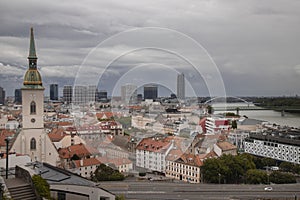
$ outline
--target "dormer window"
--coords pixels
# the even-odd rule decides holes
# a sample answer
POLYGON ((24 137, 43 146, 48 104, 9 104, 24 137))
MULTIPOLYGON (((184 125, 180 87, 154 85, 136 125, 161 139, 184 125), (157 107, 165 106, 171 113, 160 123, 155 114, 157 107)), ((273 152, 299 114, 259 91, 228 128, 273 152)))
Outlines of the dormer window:
POLYGON ((36 114, 36 104, 33 100, 30 104, 30 113, 31 115, 36 114))

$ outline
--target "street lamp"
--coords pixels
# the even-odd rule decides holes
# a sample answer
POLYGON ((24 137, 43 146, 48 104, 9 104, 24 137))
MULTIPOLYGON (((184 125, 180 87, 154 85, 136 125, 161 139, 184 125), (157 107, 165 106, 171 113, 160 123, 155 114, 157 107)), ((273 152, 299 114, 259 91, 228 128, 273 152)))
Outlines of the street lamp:
POLYGON ((6 145, 6 176, 5 176, 7 180, 8 178, 8 165, 9 153, 9 149, 8 148, 9 142, 11 138, 10 137, 6 137, 5 139, 6 145))

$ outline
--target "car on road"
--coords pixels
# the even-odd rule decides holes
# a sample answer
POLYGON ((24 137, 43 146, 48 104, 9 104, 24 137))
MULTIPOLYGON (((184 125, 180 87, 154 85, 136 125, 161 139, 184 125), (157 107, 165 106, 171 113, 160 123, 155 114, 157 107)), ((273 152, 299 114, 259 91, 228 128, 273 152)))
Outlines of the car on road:
POLYGON ((265 187, 264 190, 267 191, 272 191, 273 189, 273 188, 269 186, 270 187, 265 187))

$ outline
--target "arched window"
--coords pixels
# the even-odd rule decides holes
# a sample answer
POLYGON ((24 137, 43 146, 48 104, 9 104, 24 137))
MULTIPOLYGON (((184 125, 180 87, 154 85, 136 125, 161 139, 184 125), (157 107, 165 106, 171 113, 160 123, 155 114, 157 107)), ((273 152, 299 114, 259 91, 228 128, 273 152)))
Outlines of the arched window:
POLYGON ((30 114, 36 114, 36 104, 33 100, 30 105, 30 114))
POLYGON ((32 138, 30 142, 30 148, 31 150, 35 150, 36 148, 36 142, 35 138, 32 138))

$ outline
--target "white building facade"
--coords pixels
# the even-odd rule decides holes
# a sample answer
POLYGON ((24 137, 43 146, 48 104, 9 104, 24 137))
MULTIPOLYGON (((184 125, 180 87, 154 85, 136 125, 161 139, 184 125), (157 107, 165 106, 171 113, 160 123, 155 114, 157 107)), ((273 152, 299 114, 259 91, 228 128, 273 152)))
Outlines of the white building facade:
POLYGON ((270 137, 263 135, 250 135, 250 137, 245 140, 244 144, 245 148, 245 152, 251 154, 259 156, 266 157, 274 159, 293 163, 298 164, 300 164, 300 145, 299 140, 278 138, 270 137))

